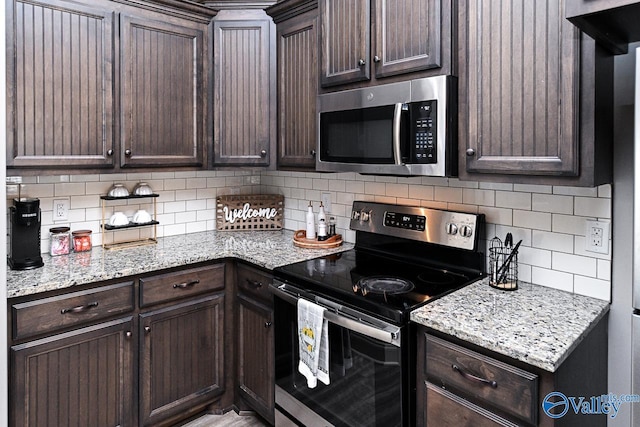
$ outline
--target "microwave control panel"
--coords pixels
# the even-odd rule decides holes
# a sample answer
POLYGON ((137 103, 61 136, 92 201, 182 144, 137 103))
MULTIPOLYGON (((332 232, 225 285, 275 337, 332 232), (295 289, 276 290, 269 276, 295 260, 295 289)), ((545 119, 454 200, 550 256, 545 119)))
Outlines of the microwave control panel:
POLYGON ((412 152, 413 163, 422 163, 426 164, 437 163, 437 149, 436 145, 437 127, 437 101, 434 100, 412 103, 410 113, 413 137, 412 152))

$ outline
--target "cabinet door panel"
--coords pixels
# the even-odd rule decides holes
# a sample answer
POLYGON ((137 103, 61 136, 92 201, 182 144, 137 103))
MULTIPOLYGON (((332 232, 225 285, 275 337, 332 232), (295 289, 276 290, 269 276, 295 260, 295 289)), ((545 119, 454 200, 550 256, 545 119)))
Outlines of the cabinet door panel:
POLYGON ((11 347, 11 425, 22 426, 30 425, 89 426, 123 426, 132 425, 132 389, 134 382, 132 374, 133 352, 131 339, 132 321, 130 317, 125 319, 110 322, 11 347))
POLYGON ((337 85, 370 79, 370 0, 319 0, 319 10, 321 22, 321 86, 337 85))
POLYGON ((316 104, 315 100, 318 93, 317 30, 315 13, 311 17, 293 20, 278 25, 278 103, 278 143, 279 147, 278 166, 295 168, 300 167, 315 168, 316 133, 316 104))
POLYGON ((441 58, 442 10, 451 10, 450 2, 441 0, 407 0, 403 1, 389 0, 376 0, 374 4, 376 20, 375 44, 376 49, 372 54, 374 60, 376 77, 381 77, 431 68, 437 68, 441 66, 441 58))
POLYGON ((223 294, 218 294, 140 315, 140 425, 154 425, 162 420, 198 407, 210 402, 212 398, 223 392, 223 326, 224 298, 223 294))
POLYGON ((122 64, 121 68, 122 148, 120 153, 122 166, 201 166, 203 162, 203 126, 204 121, 203 82, 205 75, 203 71, 205 32, 198 24, 185 21, 184 25, 158 22, 143 17, 121 16, 121 48, 122 64))
POLYGON ((214 62, 216 69, 214 95, 214 163, 222 165, 240 164, 266 166, 270 164, 272 154, 270 145, 275 136, 275 107, 275 59, 272 55, 271 47, 275 42, 275 29, 271 20, 265 15, 266 19, 228 20, 214 20, 214 62))
POLYGON ((469 145, 460 148, 473 150, 466 159, 466 172, 516 174, 561 175, 574 176, 578 174, 578 135, 580 67, 580 35, 578 30, 563 18, 564 0, 547 0, 543 2, 487 2, 476 0, 469 0, 459 9, 467 15, 460 18, 462 48, 460 57, 461 127, 460 139, 469 145))
POLYGON ((112 126, 113 96, 113 13, 68 2, 52 0, 45 3, 15 1, 7 1, 8 27, 15 30, 8 33, 8 87, 7 166, 12 167, 113 167, 113 159, 107 152, 113 148, 112 126))
POLYGON ((275 393, 274 388, 275 377, 274 365, 273 309, 240 293, 238 297, 238 335, 239 339, 238 350, 238 385, 240 395, 262 416, 274 423, 274 418, 275 393))

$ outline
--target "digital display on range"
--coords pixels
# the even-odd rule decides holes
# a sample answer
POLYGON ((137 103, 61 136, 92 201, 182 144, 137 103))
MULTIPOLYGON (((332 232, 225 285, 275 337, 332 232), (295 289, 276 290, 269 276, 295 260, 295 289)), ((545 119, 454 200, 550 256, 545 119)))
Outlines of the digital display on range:
POLYGON ((394 212, 385 212, 384 221, 384 225, 389 227, 393 227, 418 231, 424 231, 426 224, 426 217, 417 215, 396 213, 394 212))

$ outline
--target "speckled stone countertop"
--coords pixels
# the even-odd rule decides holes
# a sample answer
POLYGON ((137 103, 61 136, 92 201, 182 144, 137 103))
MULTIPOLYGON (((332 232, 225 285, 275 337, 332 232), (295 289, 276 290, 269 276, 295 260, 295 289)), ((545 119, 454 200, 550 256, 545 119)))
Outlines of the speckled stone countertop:
POLYGON ((354 248, 352 244, 346 243, 335 249, 303 249, 293 245, 293 231, 284 230, 280 231, 203 232, 160 238, 157 244, 124 249, 104 250, 100 247, 94 247, 92 251, 53 257, 43 253, 44 266, 33 270, 17 271, 7 270, 7 294, 8 298, 34 294, 46 291, 133 275, 200 262, 232 257, 243 260, 270 270, 280 266, 354 248))
POLYGON ((609 311, 609 302, 536 285, 521 283, 516 291, 501 291, 488 286, 488 277, 473 284, 413 311, 410 316, 411 320, 436 330, 551 372, 555 371, 597 323, 609 311))

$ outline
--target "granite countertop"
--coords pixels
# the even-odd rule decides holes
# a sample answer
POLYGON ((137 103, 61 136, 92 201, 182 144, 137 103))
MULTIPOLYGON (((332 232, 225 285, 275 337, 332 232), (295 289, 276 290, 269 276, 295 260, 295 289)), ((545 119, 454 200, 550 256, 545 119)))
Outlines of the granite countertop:
POLYGON ((523 283, 514 291, 501 291, 488 286, 488 277, 473 284, 413 311, 410 318, 417 323, 551 372, 556 370, 588 333, 609 310, 609 302, 546 287, 523 283))
POLYGON ((346 243, 334 249, 305 249, 294 246, 293 241, 294 231, 283 230, 279 231, 243 231, 223 232, 211 231, 159 238, 157 244, 124 249, 105 250, 101 247, 95 247, 90 251, 54 257, 43 253, 44 266, 33 270, 15 271, 7 270, 7 294, 9 298, 34 294, 46 291, 62 289, 72 286, 139 274, 174 267, 201 262, 232 257, 243 260, 270 270, 280 266, 354 248, 352 244, 346 243))

